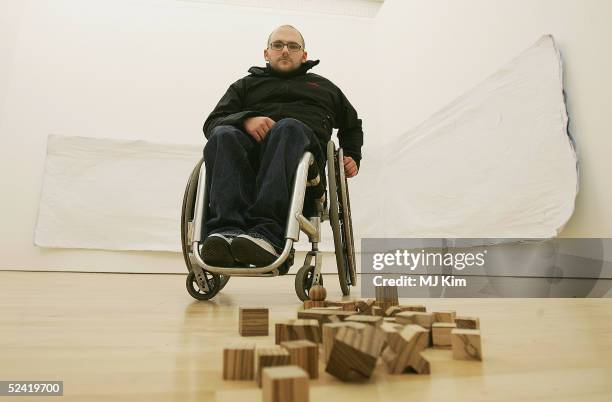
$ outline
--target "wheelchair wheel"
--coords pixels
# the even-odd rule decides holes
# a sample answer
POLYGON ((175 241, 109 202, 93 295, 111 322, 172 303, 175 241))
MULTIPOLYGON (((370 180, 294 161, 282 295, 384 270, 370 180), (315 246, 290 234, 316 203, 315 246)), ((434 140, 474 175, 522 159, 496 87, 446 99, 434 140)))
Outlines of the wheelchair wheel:
MULTIPOLYGON (((184 194, 182 207, 181 220, 181 238, 182 250, 185 263, 190 274, 193 272, 192 267, 193 263, 190 258, 189 255, 192 251, 191 237, 189 231, 189 223, 193 220, 199 176, 201 166, 204 161, 203 157, 195 166, 188 180, 184 194)), ((220 283, 217 292, 224 288, 230 277, 221 275, 219 278, 220 283)), ((191 285, 187 285, 188 292, 191 285)))
POLYGON ((339 165, 343 167, 339 169, 340 175, 340 194, 342 215, 340 217, 340 221, 342 229, 343 243, 346 248, 346 253, 352 287, 356 285, 356 271, 355 252, 353 230, 348 183, 343 166, 343 154, 341 149, 338 156, 339 165))
POLYGON ((352 225, 350 211, 350 205, 348 201, 348 188, 344 172, 342 156, 341 150, 336 151, 334 143, 330 141, 327 148, 328 168, 328 178, 330 209, 329 216, 333 234, 337 266, 340 285, 342 292, 345 296, 350 294, 350 286, 356 284, 354 252, 354 248, 352 232, 352 225))
POLYGON ((198 300, 208 300, 215 296, 221 289, 221 283, 219 275, 204 271, 204 273, 209 289, 207 290, 200 288, 195 278, 195 274, 192 270, 187 276, 186 285, 187 290, 190 295, 194 298, 198 300))
MULTIPOLYGON (((314 266, 310 265, 305 265, 300 268, 296 274, 295 284, 295 288, 296 294, 301 301, 309 300, 309 291, 312 286, 313 281, 314 277, 314 266)), ((320 276, 319 284, 323 286, 323 275, 320 276)))

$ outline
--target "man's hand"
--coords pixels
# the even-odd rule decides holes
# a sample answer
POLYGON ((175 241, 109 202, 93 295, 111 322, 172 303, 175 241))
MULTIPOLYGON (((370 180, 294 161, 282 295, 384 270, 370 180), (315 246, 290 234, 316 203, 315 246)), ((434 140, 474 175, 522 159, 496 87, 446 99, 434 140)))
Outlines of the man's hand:
POLYGON ((276 122, 268 117, 260 116, 258 117, 253 117, 249 118, 244 121, 244 127, 248 134, 249 134, 258 142, 263 141, 269 131, 276 122))
POLYGON ((347 178, 355 177, 358 173, 358 168, 356 163, 352 158, 348 156, 344 156, 343 159, 345 174, 347 178))

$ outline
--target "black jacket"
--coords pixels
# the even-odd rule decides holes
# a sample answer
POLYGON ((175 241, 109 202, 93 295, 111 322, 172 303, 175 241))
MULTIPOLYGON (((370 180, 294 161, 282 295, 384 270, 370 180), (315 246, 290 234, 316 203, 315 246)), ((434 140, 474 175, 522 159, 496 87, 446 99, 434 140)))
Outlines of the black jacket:
POLYGON ((361 149, 363 142, 362 122, 358 117, 355 110, 339 88, 326 78, 307 71, 320 62, 308 60, 298 69, 288 74, 277 73, 268 65, 264 67, 252 67, 248 70, 250 75, 243 77, 232 84, 204 123, 203 132, 208 139, 214 127, 221 125, 232 125, 244 130, 243 123, 245 119, 255 116, 265 116, 277 121, 283 118, 294 118, 300 120, 312 129, 321 143, 324 153, 327 143, 331 137, 333 128, 338 128, 338 139, 345 156, 351 156, 359 166, 361 158, 361 149))

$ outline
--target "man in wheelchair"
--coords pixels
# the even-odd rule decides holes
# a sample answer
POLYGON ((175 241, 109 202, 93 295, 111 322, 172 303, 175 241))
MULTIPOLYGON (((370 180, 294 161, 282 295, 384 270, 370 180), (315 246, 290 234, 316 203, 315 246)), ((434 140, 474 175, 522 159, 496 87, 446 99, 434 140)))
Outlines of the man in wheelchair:
POLYGON ((337 135, 345 156, 343 161, 346 177, 353 177, 358 173, 363 141, 362 123, 355 110, 340 89, 325 77, 307 72, 320 62, 308 60, 304 40, 300 32, 292 26, 284 25, 271 32, 264 54, 267 67, 251 67, 248 74, 231 85, 204 123, 203 129, 207 142, 204 148, 204 163, 210 178, 209 206, 211 212, 204 226, 205 240, 202 247, 205 263, 216 266, 231 267, 242 264, 265 266, 273 262, 283 249, 287 213, 291 200, 292 182, 301 157, 308 150, 314 155, 321 179, 325 180, 325 149, 335 127, 339 129, 337 135))

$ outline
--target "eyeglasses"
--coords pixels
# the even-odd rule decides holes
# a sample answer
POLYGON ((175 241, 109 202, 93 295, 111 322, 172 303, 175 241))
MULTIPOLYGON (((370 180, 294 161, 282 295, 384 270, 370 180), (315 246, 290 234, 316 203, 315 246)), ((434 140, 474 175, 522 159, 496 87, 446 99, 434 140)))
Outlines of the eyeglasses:
POLYGON ((291 52, 296 52, 300 51, 303 47, 299 44, 294 42, 285 43, 280 41, 277 41, 270 43, 269 48, 276 51, 282 51, 285 46, 287 46, 288 51, 291 52))

